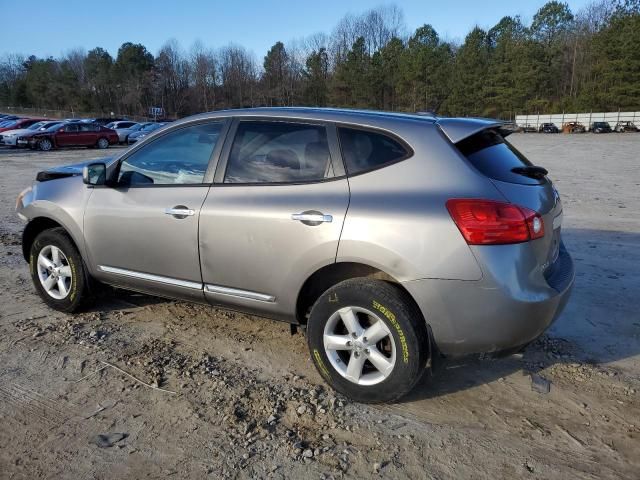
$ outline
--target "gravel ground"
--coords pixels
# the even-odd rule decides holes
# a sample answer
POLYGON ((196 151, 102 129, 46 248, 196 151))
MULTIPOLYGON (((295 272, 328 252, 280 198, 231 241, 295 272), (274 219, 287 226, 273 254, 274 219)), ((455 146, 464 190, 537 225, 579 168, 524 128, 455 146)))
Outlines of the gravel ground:
POLYGON ((21 224, 13 212, 15 196, 44 168, 98 156, 102 151, 70 150, 45 153, 0 149, 0 477, 5 478, 257 478, 536 478, 637 478, 640 459, 640 317, 637 306, 640 289, 640 135, 514 135, 511 140, 536 163, 548 168, 561 193, 565 208, 564 238, 577 263, 577 278, 573 297, 561 318, 548 333, 520 355, 499 359, 470 358, 440 365, 406 399, 397 404, 373 407, 351 403, 325 386, 311 364, 302 335, 291 336, 285 324, 216 309, 107 289, 90 312, 70 316, 47 309, 35 294, 20 249, 21 224))

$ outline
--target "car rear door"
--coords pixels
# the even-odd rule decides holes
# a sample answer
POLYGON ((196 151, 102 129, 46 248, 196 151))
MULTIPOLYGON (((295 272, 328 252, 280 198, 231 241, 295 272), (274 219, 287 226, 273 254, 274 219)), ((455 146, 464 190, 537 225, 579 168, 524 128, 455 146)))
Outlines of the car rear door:
POLYGON ((207 195, 213 175, 211 164, 218 157, 221 146, 219 141, 229 124, 223 119, 178 126, 123 157, 118 168, 116 185, 95 188, 86 207, 84 223, 85 236, 92 272, 100 281, 154 294, 199 301, 203 300, 198 244, 198 225, 201 207, 207 195))
POLYGON ((98 137, 98 132, 99 126, 92 124, 80 124, 80 129, 77 142, 78 141, 77 145, 84 146, 91 146, 96 144, 98 137))
POLYGON ((215 181, 204 204, 200 218, 200 254, 205 296, 210 303, 286 319, 294 319, 296 299, 303 282, 318 269, 335 261, 339 239, 349 200, 349 189, 339 153, 334 125, 318 122, 296 120, 241 118, 235 121, 216 170, 215 181))
POLYGON ((56 146, 72 146, 77 145, 80 140, 80 133, 78 124, 72 124, 64 126, 55 134, 56 146))

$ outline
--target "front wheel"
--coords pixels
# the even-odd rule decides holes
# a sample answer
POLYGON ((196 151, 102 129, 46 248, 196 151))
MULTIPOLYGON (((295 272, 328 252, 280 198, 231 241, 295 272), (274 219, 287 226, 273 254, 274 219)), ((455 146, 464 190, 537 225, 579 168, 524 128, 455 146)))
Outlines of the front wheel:
POLYGON ((96 144, 99 149, 105 149, 109 147, 109 141, 107 138, 101 137, 103 138, 98 139, 97 144, 96 144))
POLYGON ((35 288, 42 299, 54 309, 66 312, 73 312, 78 310, 89 297, 88 281, 83 261, 77 249, 63 228, 54 228, 40 233, 33 242, 30 251, 30 271, 35 288))
POLYGON ((52 142, 48 139, 43 139, 38 142, 38 148, 42 151, 49 151, 51 150, 53 146, 52 142))
POLYGON ((397 286, 383 281, 366 279, 352 279, 341 282, 325 292, 313 306, 308 322, 307 337, 312 359, 321 376, 337 391, 358 402, 367 403, 393 402, 410 391, 422 376, 430 352, 428 334, 424 319, 410 297, 397 286))

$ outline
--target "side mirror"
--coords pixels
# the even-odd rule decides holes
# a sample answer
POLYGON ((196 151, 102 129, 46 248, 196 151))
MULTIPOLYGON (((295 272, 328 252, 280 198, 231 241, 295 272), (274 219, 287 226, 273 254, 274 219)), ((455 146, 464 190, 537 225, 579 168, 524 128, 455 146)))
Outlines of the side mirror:
POLYGON ((85 184, 94 186, 97 185, 106 185, 106 167, 105 163, 98 162, 87 165, 83 168, 83 181, 85 184))

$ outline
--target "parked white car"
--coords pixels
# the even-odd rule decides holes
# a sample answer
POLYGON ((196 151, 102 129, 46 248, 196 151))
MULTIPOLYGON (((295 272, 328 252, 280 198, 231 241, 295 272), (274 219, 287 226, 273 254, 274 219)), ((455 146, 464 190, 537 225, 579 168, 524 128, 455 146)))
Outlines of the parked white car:
POLYGON ((126 143, 129 135, 133 132, 139 130, 139 123, 131 121, 116 121, 110 123, 105 126, 116 131, 118 135, 120 143, 126 143))

